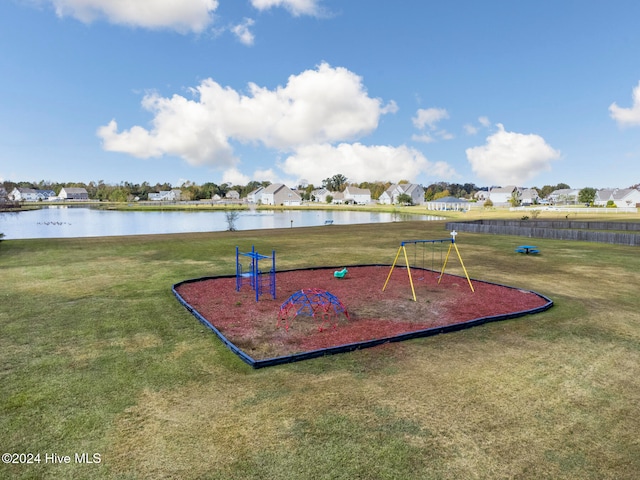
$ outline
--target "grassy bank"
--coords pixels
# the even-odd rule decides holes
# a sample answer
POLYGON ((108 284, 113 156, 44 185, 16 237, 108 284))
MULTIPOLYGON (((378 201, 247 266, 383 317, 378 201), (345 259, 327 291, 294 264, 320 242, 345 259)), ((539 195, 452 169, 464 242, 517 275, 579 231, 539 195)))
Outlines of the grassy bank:
MULTIPOLYGON (((640 470, 640 377, 637 373, 640 360, 640 256, 635 248, 590 243, 536 240, 541 256, 516 255, 517 237, 459 234, 459 248, 471 277, 532 289, 551 297, 556 306, 543 314, 475 328, 471 330, 256 371, 241 362, 179 305, 170 292, 171 284, 192 277, 234 273, 234 246, 277 252, 278 268, 381 262, 391 263, 402 239, 447 237, 443 222, 404 222, 400 223, 200 234, 46 240, 15 240, 0 242, 0 444, 2 452, 41 453, 40 464, 0 464, 0 478, 108 478, 319 479, 323 478, 406 479, 512 478, 633 479, 640 470), (74 453, 100 453, 100 464, 76 464, 74 453), (71 455, 70 465, 45 462, 45 454, 71 455)), ((456 261, 446 271, 456 274, 456 261)))

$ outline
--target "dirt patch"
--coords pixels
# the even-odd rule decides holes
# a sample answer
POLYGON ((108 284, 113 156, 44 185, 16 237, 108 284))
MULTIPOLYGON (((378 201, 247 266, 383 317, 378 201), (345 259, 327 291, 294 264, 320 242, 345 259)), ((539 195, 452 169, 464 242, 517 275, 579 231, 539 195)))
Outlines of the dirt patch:
POLYGON ((255 360, 260 360, 390 337, 432 328, 457 324, 480 318, 512 314, 542 307, 549 303, 547 299, 533 292, 473 280, 475 293, 471 291, 467 279, 445 274, 438 285, 439 273, 428 270, 411 269, 417 301, 413 301, 407 270, 395 267, 384 293, 382 289, 389 272, 389 266, 350 267, 347 276, 341 280, 333 277, 333 269, 298 270, 276 273, 276 300, 265 294, 255 302, 255 292, 247 285, 237 292, 235 278, 211 278, 180 284, 175 290, 188 304, 238 348, 255 360), (321 326, 321 319, 300 315, 290 321, 288 330, 278 326, 278 315, 282 304, 294 293, 307 288, 316 288, 325 290, 336 296, 348 310, 349 320, 343 314, 336 318, 334 327, 321 326))

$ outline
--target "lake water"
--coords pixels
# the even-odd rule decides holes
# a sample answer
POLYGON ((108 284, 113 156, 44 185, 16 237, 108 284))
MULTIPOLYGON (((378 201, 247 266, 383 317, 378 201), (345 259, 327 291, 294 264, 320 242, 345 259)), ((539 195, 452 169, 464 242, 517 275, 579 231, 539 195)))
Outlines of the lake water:
MULTIPOLYGON (((224 211, 153 211, 149 212, 131 211, 109 211, 82 207, 50 206, 42 209, 12 213, 0 213, 0 232, 5 234, 5 239, 56 238, 129 235, 221 231, 228 230, 229 226, 224 211)), ((239 215, 235 223, 236 230, 287 228, 324 225, 329 221, 335 225, 346 224, 381 223, 409 220, 438 220, 442 218, 429 215, 402 215, 390 213, 359 211, 335 211, 315 210, 261 211, 238 211, 239 215)))

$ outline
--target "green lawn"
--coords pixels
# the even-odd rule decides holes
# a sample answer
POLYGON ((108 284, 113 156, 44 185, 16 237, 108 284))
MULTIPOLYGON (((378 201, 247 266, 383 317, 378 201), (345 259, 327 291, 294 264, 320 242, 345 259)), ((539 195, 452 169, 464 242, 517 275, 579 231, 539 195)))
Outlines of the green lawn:
MULTIPOLYGON (((520 255, 513 251, 523 238, 460 233, 456 240, 471 277, 535 290, 554 299, 555 307, 539 315, 490 324, 464 331, 255 371, 243 363, 174 299, 170 285, 188 278, 234 273, 235 246, 277 253, 278 269, 363 263, 392 263, 401 239, 447 238, 443 222, 403 222, 382 224, 200 234, 46 240, 16 240, 0 242, 0 451, 40 454, 40 464, 0 464, 0 478, 60 478, 363 479, 635 479, 640 471, 640 257, 638 248, 536 239, 542 255, 520 255), (99 454, 100 464, 77 464, 75 454, 99 454), (51 464, 52 454, 71 456, 70 464, 51 464)), ((450 260, 447 273, 461 273, 457 261, 450 260)))

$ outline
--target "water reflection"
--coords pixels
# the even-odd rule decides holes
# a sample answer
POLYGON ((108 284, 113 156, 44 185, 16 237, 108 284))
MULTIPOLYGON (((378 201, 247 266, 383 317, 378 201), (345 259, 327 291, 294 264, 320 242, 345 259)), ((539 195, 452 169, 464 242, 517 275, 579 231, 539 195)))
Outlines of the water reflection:
MULTIPOLYGON (((41 209, 16 213, 0 212, 0 232, 5 234, 5 239, 54 238, 151 234, 220 231, 228 230, 229 226, 224 211, 154 211, 150 212, 128 211, 111 211, 82 207, 51 206, 41 209)), ((392 213, 360 211, 308 210, 271 211, 249 210, 240 212, 235 224, 235 230, 241 230, 306 227, 307 226, 373 223, 384 223, 408 220, 438 220, 442 218, 428 215, 401 215, 392 213)))

